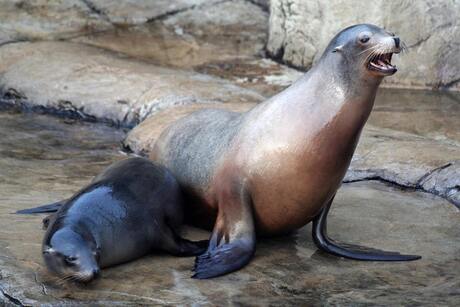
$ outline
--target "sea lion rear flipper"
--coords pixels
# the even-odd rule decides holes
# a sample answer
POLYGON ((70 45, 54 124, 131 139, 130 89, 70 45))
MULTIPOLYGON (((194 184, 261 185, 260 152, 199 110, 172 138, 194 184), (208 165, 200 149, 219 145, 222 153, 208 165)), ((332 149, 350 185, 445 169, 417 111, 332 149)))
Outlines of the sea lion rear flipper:
POLYGON ((422 256, 414 255, 406 255, 396 252, 380 250, 361 246, 337 242, 331 239, 327 235, 327 216, 333 200, 333 198, 327 206, 323 208, 319 214, 313 220, 312 232, 313 240, 318 248, 328 253, 347 258, 366 261, 408 261, 420 259, 422 256))
POLYGON ((253 257, 255 250, 255 231, 251 203, 249 195, 243 190, 231 194, 221 198, 226 202, 219 205, 219 212, 210 241, 208 249, 204 254, 196 257, 193 278, 204 279, 220 276, 237 270, 245 266, 253 257))
POLYGON ((37 207, 20 210, 16 211, 16 214, 29 214, 48 213, 57 212, 62 205, 66 202, 66 200, 62 200, 64 201, 61 201, 37 207))

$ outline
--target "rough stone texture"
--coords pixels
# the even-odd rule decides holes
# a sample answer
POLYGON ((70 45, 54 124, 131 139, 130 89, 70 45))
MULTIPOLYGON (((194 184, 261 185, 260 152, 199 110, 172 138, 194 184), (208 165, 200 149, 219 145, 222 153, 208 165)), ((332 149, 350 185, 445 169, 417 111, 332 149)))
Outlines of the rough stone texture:
POLYGON ((225 62, 209 63, 194 68, 194 70, 203 73, 220 77, 234 82, 240 86, 254 90, 268 97, 276 94, 291 84, 303 75, 303 73, 269 59, 251 59, 249 60, 234 60, 225 62))
MULTIPOLYGON (((268 14, 259 7, 249 2, 242 0, 234 1, 206 2, 202 5, 190 7, 171 15, 164 15, 147 23, 126 27, 116 27, 112 30, 92 33, 75 38, 74 41, 82 42, 117 51, 139 58, 147 59, 157 64, 185 68, 190 68, 208 63, 236 60, 251 59, 263 50, 266 41, 268 22, 268 14)), ((111 9, 118 11, 119 7, 114 5, 111 9)), ((150 5, 157 4, 154 0, 150 5)))
POLYGON ((112 23, 119 24, 141 24, 160 17, 200 6, 200 5, 219 2, 223 0, 157 0, 153 1, 143 0, 126 0, 122 1, 112 0, 84 0, 93 10, 107 17, 112 23))
MULTIPOLYGON (((458 209, 437 195, 459 205, 460 193, 460 96, 455 93, 439 93, 388 89, 380 91, 346 180, 358 182, 344 184, 337 195, 328 230, 333 237, 344 241, 423 255, 423 260, 410 263, 366 263, 334 258, 317 251, 310 238, 309 225, 290 236, 260 240, 254 261, 243 270, 211 281, 197 281, 189 278, 194 259, 157 254, 103 271, 103 278, 90 286, 78 286, 62 283, 46 273, 40 256, 41 216, 19 216, 9 214, 16 210, 65 198, 83 186, 106 165, 125 156, 119 151, 119 142, 125 137, 121 131, 98 125, 29 114, 0 114, 0 305, 153 305, 382 305, 431 305, 456 306, 460 300, 458 209)), ((9 104, 23 104, 36 109, 128 125, 143 122, 130 132, 122 144, 136 153, 148 154, 157 137, 167 125, 193 111, 206 107, 245 111, 261 100, 276 93, 300 76, 299 72, 261 57, 267 36, 267 0, 171 0, 167 1, 59 0, 0 1, 0 109, 9 104), (19 40, 63 40, 72 42, 13 43, 19 40)), ((331 16, 386 16, 380 12, 403 12, 381 21, 402 35, 413 50, 397 64, 401 70, 388 81, 410 80, 421 70, 430 82, 434 79, 449 83, 452 73, 458 71, 458 63, 444 62, 430 63, 431 50, 443 56, 458 49, 439 41, 459 34, 447 25, 458 26, 458 20, 450 20, 448 8, 459 3, 445 1, 431 2, 424 12, 425 1, 411 3, 398 1, 381 3, 331 7, 323 17, 302 21, 303 15, 290 16, 287 26, 304 22, 302 32, 290 27, 289 36, 296 37, 295 46, 320 49, 340 27, 337 22, 356 22, 348 17, 331 20, 331 16), (302 34, 319 28, 321 35, 314 42, 302 34), (424 13, 406 15, 421 9, 424 13), (422 18, 427 24, 417 26, 422 18)), ((186 235, 195 239, 208 237, 208 232, 187 228, 186 235)), ((309 12, 318 12, 312 1, 305 1, 309 12)), ((321 9, 339 1, 320 2, 321 9)), ((286 12, 300 11, 291 5, 286 12)), ((275 12, 271 19, 281 16, 275 12)))
POLYGON ((445 197, 460 207, 460 191, 459 187, 460 179, 460 146, 452 145, 427 138, 393 130, 368 126, 365 130, 352 161, 350 168, 345 178, 345 182, 373 179, 377 179, 395 183, 404 187, 420 188, 445 197))
POLYGON ((364 1, 352 1, 336 0, 330 1, 308 0, 272 0, 271 5, 269 39, 267 47, 269 52, 276 58, 295 66, 309 68, 320 56, 332 37, 339 31, 347 26, 358 23, 371 23, 382 26, 398 34, 408 46, 409 52, 404 56, 395 57, 394 62, 399 68, 399 73, 393 77, 386 79, 385 83, 392 86, 409 87, 448 88, 460 91, 460 62, 457 57, 460 52, 460 2, 447 0, 435 1, 407 1, 403 0, 389 1, 379 0, 370 4, 364 1))
POLYGON ((260 101, 263 97, 255 92, 240 88, 226 81, 200 74, 158 67, 141 61, 131 59, 92 47, 69 43, 44 42, 40 43, 20 43, 7 45, 0 49, 0 86, 4 99, 36 106, 72 111, 86 117, 93 117, 123 125, 135 125, 155 112, 167 107, 194 103, 227 102, 248 102, 260 101))
POLYGON ((111 27, 110 23, 103 19, 92 11, 84 1, 72 0, 33 0, 29 1, 15 0, 0 0, 0 45, 4 44, 10 41, 23 40, 53 39, 71 37, 83 33, 107 29, 111 27))
MULTIPOLYGON (((460 234, 458 209, 439 197, 419 192, 405 191, 376 182, 345 184, 339 192, 330 217, 329 234, 339 240, 421 255, 423 260, 407 263, 360 262, 337 258, 317 251, 311 239, 310 225, 289 236, 259 240, 255 257, 251 263, 242 270, 213 280, 194 280, 190 278, 194 258, 178 258, 163 254, 154 254, 126 264, 103 270, 101 279, 87 286, 80 286, 60 282, 46 272, 40 253, 40 245, 44 232, 40 230, 42 216, 11 215, 16 210, 64 198, 75 192, 108 164, 123 157, 117 150, 122 133, 101 125, 75 122, 36 115, 13 115, 0 113, 0 248, 0 305, 18 303, 29 305, 61 306, 94 305, 126 306, 143 305, 305 305, 418 305, 455 306, 460 299, 458 268, 460 264, 458 238, 460 234)), ((210 233, 192 228, 187 228, 184 235, 193 239, 206 238, 210 233)))

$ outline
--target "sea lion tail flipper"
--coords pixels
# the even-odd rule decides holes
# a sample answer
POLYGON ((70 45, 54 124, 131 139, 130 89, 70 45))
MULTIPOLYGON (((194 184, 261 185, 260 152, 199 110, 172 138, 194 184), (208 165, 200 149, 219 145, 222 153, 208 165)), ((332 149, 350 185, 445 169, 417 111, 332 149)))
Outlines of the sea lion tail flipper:
POLYGON ((16 214, 29 214, 48 213, 57 212, 59 209, 66 201, 64 200, 65 201, 61 201, 37 207, 20 210, 16 211, 16 214))
POLYGON ((253 257, 255 250, 255 231, 250 198, 242 193, 241 194, 224 198, 226 203, 223 205, 219 205, 219 212, 208 249, 204 254, 196 257, 193 278, 204 279, 215 277, 235 271, 245 266, 253 257))
POLYGON ((414 255, 408 255, 400 254, 399 252, 387 251, 366 247, 338 242, 331 239, 327 236, 327 217, 333 198, 326 207, 322 209, 320 213, 315 217, 313 221, 312 234, 314 242, 318 248, 328 253, 351 259, 367 261, 408 261, 420 259, 422 256, 414 255))

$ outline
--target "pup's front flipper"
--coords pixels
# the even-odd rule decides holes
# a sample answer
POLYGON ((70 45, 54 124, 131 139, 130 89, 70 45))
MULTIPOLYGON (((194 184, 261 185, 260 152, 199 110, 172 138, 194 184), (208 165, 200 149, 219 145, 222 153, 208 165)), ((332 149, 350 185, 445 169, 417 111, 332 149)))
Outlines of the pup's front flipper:
POLYGON ((196 258, 193 278, 204 279, 220 276, 237 270, 243 267, 250 261, 254 254, 255 250, 255 232, 251 200, 248 193, 241 186, 237 185, 229 188, 229 190, 222 193, 219 198, 219 210, 217 218, 207 251, 196 258))
POLYGON ((420 259, 422 257, 415 255, 405 255, 398 252, 386 251, 355 245, 337 242, 327 236, 327 218, 333 199, 325 206, 317 216, 313 219, 312 235, 315 243, 318 248, 326 252, 339 256, 356 260, 371 261, 408 261, 420 259))

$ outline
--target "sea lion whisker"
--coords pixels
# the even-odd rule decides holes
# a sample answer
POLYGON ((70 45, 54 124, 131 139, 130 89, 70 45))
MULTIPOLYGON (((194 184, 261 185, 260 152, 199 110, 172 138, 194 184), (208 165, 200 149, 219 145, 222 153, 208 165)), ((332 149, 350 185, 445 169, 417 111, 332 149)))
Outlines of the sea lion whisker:
POLYGON ((376 45, 372 46, 364 50, 357 54, 360 55, 373 49, 379 48, 379 45, 376 45))
POLYGON ((374 49, 369 52, 369 53, 360 64, 361 65, 362 65, 369 62, 372 58, 381 54, 383 54, 381 50, 380 50, 382 46, 379 44, 377 45, 376 45, 374 49))

